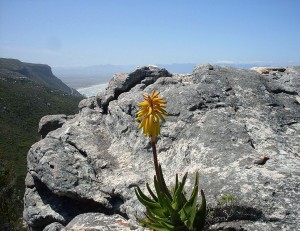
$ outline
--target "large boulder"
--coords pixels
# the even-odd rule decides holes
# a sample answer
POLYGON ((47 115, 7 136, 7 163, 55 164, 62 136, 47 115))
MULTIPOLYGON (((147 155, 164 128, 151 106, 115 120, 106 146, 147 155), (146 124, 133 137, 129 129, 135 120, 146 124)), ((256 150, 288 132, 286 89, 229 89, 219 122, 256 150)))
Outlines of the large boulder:
MULTIPOLYGON (((24 217, 32 230, 41 230, 48 225, 57 222, 66 227, 72 227, 70 221, 82 214, 88 220, 93 220, 96 215, 87 215, 101 213, 101 216, 123 216, 124 222, 135 223, 135 214, 142 215, 144 210, 134 194, 134 189, 138 184, 144 191, 146 182, 152 183, 154 173, 150 141, 138 131, 135 116, 138 109, 137 103, 143 100, 142 93, 149 93, 154 89, 160 91, 160 95, 166 99, 169 115, 166 122, 162 125, 162 131, 157 143, 158 157, 163 169, 167 184, 173 186, 175 173, 179 173, 180 178, 187 170, 190 174, 186 185, 189 193, 196 171, 200 171, 200 183, 206 194, 208 205, 215 215, 208 218, 207 228, 211 230, 297 230, 299 226, 300 199, 299 192, 300 172, 299 168, 300 110, 299 98, 300 92, 300 75, 299 68, 288 68, 283 72, 263 75, 251 70, 203 65, 198 65, 191 74, 185 75, 160 76, 159 72, 153 76, 152 82, 144 81, 148 73, 137 79, 131 79, 132 73, 113 80, 106 92, 80 104, 81 112, 72 119, 68 120, 59 128, 48 133, 46 137, 32 146, 28 154, 28 175, 26 184, 24 217), (219 202, 221 195, 230 195, 235 199, 228 212, 226 207, 222 213, 219 202)), ((132 225, 131 229, 143 229, 132 225)), ((81 222, 79 227, 84 228, 85 224, 81 222)))

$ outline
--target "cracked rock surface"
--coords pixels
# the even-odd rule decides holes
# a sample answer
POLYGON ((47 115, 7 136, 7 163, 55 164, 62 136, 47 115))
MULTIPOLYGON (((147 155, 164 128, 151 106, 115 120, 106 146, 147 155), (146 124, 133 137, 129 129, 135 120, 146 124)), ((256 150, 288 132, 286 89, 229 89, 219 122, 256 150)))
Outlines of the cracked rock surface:
POLYGON ((45 230, 67 230, 74 226, 87 230, 91 227, 103 227, 90 230, 144 230, 135 223, 135 213, 142 215, 143 208, 134 195, 134 186, 139 185, 145 192, 145 182, 152 183, 154 172, 150 142, 137 128, 135 117, 137 110, 137 103, 143 100, 142 93, 149 93, 154 89, 160 91, 160 95, 166 99, 169 115, 162 126, 161 133, 157 143, 158 158, 162 166, 167 184, 174 185, 176 172, 181 176, 188 170, 187 193, 192 186, 196 170, 200 172, 200 186, 205 192, 210 209, 218 208, 218 199, 221 195, 230 194, 234 197, 235 203, 229 212, 209 220, 207 230, 279 230, 298 230, 300 222, 300 191, 300 67, 289 67, 282 71, 271 71, 267 74, 261 74, 253 70, 205 65, 197 65, 192 74, 181 75, 173 74, 154 66, 140 68, 129 74, 118 74, 112 79, 106 92, 84 100, 79 104, 80 112, 67 120, 57 129, 45 134, 45 138, 33 145, 28 153, 28 172, 26 183, 24 218, 32 231, 45 230), (263 165, 256 163, 266 157, 263 165))

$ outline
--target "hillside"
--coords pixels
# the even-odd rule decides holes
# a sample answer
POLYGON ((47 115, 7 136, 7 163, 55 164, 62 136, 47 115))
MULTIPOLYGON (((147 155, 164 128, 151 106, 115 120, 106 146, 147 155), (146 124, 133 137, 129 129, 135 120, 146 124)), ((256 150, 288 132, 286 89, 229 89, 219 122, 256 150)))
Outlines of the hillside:
POLYGON ((17 60, 0 59, 0 160, 1 164, 0 169, 0 178, 1 186, 0 195, 1 199, 0 208, 0 230, 2 225, 10 219, 12 220, 21 216, 23 207, 22 201, 24 190, 24 181, 26 173, 26 158, 28 150, 33 143, 38 141, 40 137, 37 132, 37 128, 40 118, 45 115, 52 114, 73 114, 78 112, 77 106, 79 102, 83 97, 71 95, 71 89, 53 75, 50 68, 45 65, 25 64, 17 60), (8 195, 6 195, 5 185, 9 185, 8 195), (8 210, 7 207, 16 209, 14 211, 8 210))
POLYGON ((58 78, 54 76, 49 65, 41 64, 25 63, 16 59, 12 59, 0 58, 0 72, 1 78, 27 78, 49 88, 60 90, 69 94, 80 96, 80 94, 73 89, 69 87, 58 78))

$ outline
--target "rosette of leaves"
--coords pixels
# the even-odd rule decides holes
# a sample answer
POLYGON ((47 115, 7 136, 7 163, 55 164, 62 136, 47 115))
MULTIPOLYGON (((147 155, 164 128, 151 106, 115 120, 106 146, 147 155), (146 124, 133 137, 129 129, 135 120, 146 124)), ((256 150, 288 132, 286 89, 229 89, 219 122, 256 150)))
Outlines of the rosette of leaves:
POLYGON ((201 203, 198 207, 197 202, 198 196, 199 174, 197 171, 194 186, 191 194, 188 199, 185 197, 184 188, 188 173, 184 175, 181 182, 178 180, 178 176, 176 173, 176 180, 174 190, 169 190, 163 177, 161 166, 159 168, 161 179, 161 186, 159 185, 157 177, 154 175, 154 185, 156 194, 153 192, 148 183, 146 185, 148 191, 151 197, 146 196, 138 186, 135 190, 136 195, 139 200, 146 208, 145 218, 143 219, 137 217, 137 220, 143 225, 149 228, 159 231, 199 231, 203 230, 205 224, 206 210, 206 202, 203 190, 201 190, 201 196, 202 198, 201 203))

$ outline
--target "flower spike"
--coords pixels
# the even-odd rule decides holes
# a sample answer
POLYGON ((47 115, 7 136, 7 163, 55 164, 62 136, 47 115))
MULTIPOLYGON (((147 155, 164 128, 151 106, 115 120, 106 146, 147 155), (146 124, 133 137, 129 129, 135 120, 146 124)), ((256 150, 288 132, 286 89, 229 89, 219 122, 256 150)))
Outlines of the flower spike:
POLYGON ((143 95, 145 101, 138 103, 138 105, 140 108, 138 112, 137 111, 137 116, 136 120, 140 122, 139 127, 139 128, 143 128, 143 132, 145 136, 147 136, 151 137, 151 141, 154 142, 156 141, 157 137, 160 133, 160 120, 164 122, 165 122, 164 116, 167 116, 168 114, 165 109, 166 107, 166 101, 158 96, 159 92, 153 90, 151 94, 150 95, 144 94, 143 95))

